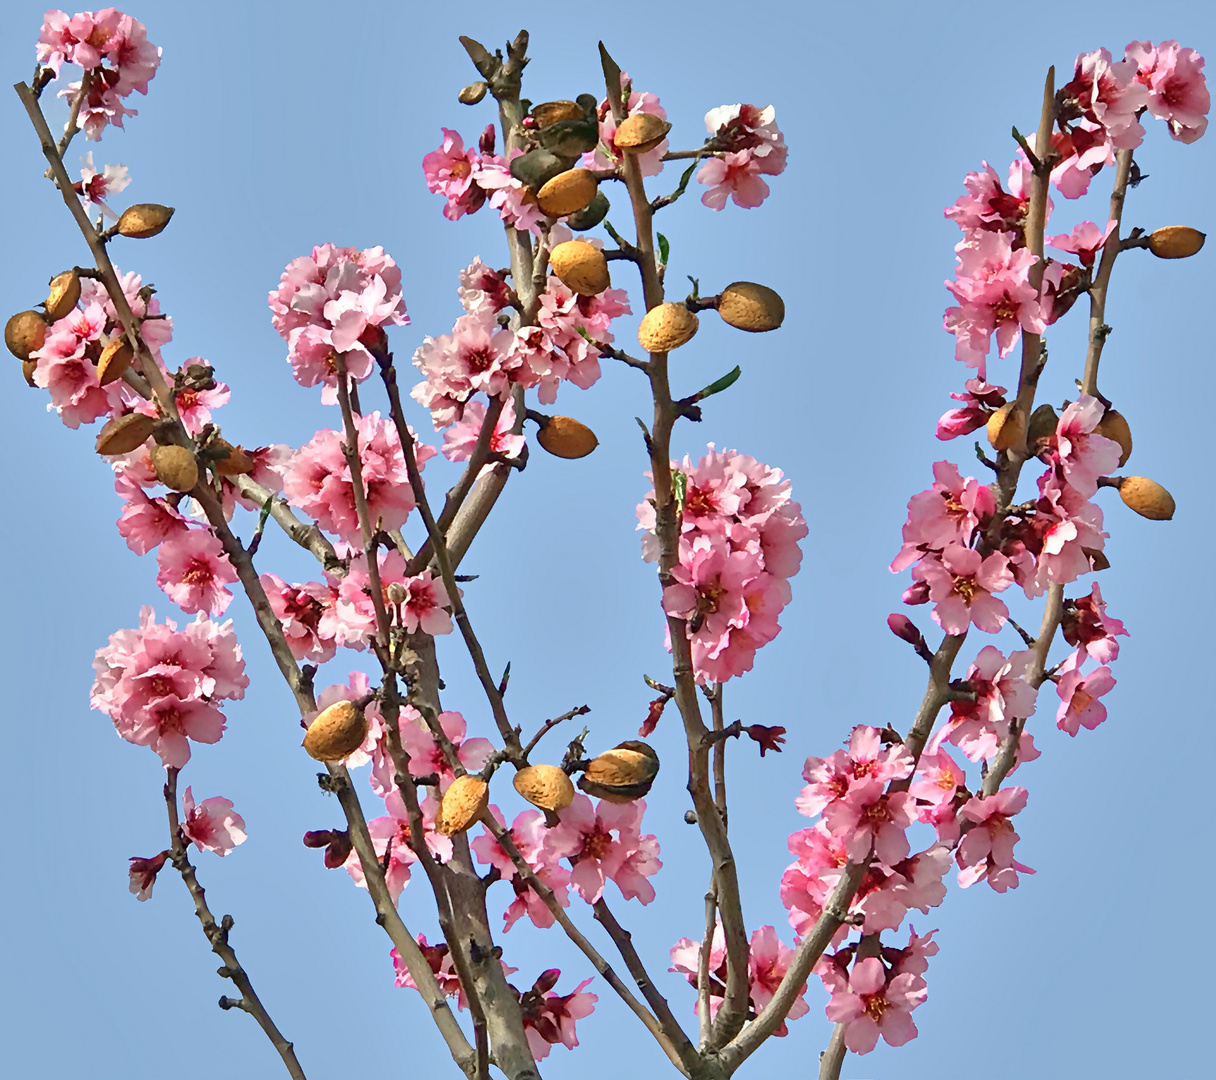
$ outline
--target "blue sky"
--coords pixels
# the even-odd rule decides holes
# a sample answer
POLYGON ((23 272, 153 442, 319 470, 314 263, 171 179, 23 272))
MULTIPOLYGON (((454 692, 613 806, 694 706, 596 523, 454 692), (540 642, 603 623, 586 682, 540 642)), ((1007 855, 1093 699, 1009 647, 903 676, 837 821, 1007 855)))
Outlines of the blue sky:
MULTIPOLYGON (((502 235, 488 211, 451 225, 423 184, 420 162, 448 125, 473 139, 492 112, 458 105, 455 92, 475 77, 456 35, 499 43, 526 24, 533 34, 526 92, 535 101, 600 91, 596 39, 667 107, 676 146, 697 145, 705 111, 724 102, 773 103, 791 154, 763 209, 712 214, 690 196, 662 214, 673 247, 669 281, 762 280, 784 294, 789 315, 781 332, 753 338, 706 320, 696 342, 672 358, 675 387, 689 393, 739 363, 744 377, 676 435, 678 453, 733 446, 787 471, 812 529, 782 634, 727 694, 727 716, 788 728, 787 753, 760 761, 750 746, 731 747, 730 782, 746 915, 790 935, 777 894, 804 756, 830 754, 856 722, 905 728, 923 690, 924 668, 882 625, 907 581, 888 574, 909 496, 930 484, 932 462, 946 457, 972 473, 971 439, 939 444, 933 426, 966 376, 940 323, 958 231, 940 214, 984 158, 1003 171, 1013 152, 1009 125, 1033 129, 1046 66, 1069 72, 1077 52, 1148 38, 1216 51, 1216 14, 1204 4, 1024 3, 1005 12, 962 4, 656 3, 615 16, 538 1, 523 16, 502 5, 143 3, 133 9, 165 56, 128 129, 70 152, 128 164, 134 181, 123 197, 179 208, 162 238, 113 249, 117 263, 154 283, 176 326, 168 362, 202 355, 234 389, 220 420, 233 441, 302 443, 336 416, 293 382, 264 300, 287 261, 321 242, 384 247, 402 264, 411 325, 390 338, 400 361, 459 314, 455 274, 476 255, 503 265, 502 235)), ((916 929, 940 928, 916 1042, 845 1062, 845 1080, 991 1077, 1197 1075, 1214 995, 1194 948, 1211 892, 1205 626, 1213 591, 1201 552, 1214 524, 1205 446, 1212 395, 1209 251, 1168 264, 1131 252, 1116 266, 1101 387, 1131 421, 1137 448, 1128 468, 1166 483, 1180 506, 1172 524, 1141 521, 1103 491, 1112 567, 1100 580, 1112 613, 1128 625, 1105 725, 1074 740, 1055 730, 1050 687, 1030 727, 1044 756, 1017 776, 1030 791, 1018 857, 1039 871, 1012 894, 957 890, 916 929)), ((119 505, 90 433, 64 430, 12 367, 0 431, 10 513, 4 535, 7 777, 0 787, 6 872, 0 895, 0 1036, 13 1075, 264 1078, 280 1066, 250 1018, 215 1008, 225 991, 181 883, 167 873, 146 905, 127 894, 126 859, 164 846, 159 760, 122 742, 88 703, 92 653, 147 602, 169 615, 151 558, 136 559, 112 527, 119 505)), ((364 895, 298 843, 303 831, 338 824, 338 808, 317 790, 288 696, 241 600, 232 607, 254 682, 218 746, 198 748, 182 782, 235 800, 250 839, 228 859, 197 859, 214 908, 235 915, 234 945, 310 1076, 441 1074, 452 1066, 416 994, 393 988, 387 945, 364 895)), ((642 672, 661 677, 667 662, 653 570, 639 560, 633 508, 649 487, 635 417, 649 400, 637 373, 608 365, 592 391, 563 387, 558 406, 595 428, 601 449, 579 463, 534 454, 468 556, 467 602, 493 667, 513 662, 508 707, 525 728, 585 702, 596 745, 631 737, 646 710, 642 672)), ((646 818, 664 848, 655 905, 613 904, 681 1016, 692 1022, 692 992, 665 971, 669 944, 697 931, 708 860, 685 825, 679 726, 667 719, 653 738, 664 764, 646 818)), ((88 255, 49 183, 25 114, 13 94, 0 110, 0 203, 8 212, 0 300, 6 313, 32 305, 50 275, 88 255)), ((1213 138, 1182 147, 1154 123, 1138 159, 1150 178, 1128 198, 1129 225, 1212 227, 1213 138)), ((601 1007, 580 1026, 581 1051, 555 1050, 544 1074, 595 1079, 667 1066, 597 979, 601 1007)), ((747 1064, 742 1075, 811 1075, 830 1030, 814 985, 811 1013, 747 1064)), ((565 969, 562 987, 591 973, 561 936, 519 926, 503 942, 524 984, 549 965, 565 969)), ((1052 329, 1041 400, 1063 401, 1083 363, 1084 315, 1052 329)), ((0 59, 12 82, 29 78, 41 9, 7 0, 0 59)), ((491 720, 457 641, 441 642, 447 704, 487 734, 491 720)), ((1106 174, 1079 205, 1057 198, 1052 232, 1104 214, 1106 174)), ((269 536, 260 563, 286 578, 315 575, 306 555, 269 536)), ((437 934, 419 882, 401 900, 410 929, 437 934)), ((345 681, 337 662, 317 682, 345 681)))

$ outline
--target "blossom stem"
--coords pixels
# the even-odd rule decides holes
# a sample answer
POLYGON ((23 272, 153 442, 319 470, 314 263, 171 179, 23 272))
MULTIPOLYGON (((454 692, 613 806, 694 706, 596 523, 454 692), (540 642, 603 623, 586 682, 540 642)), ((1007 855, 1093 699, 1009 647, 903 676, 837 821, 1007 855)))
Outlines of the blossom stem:
POLYGON ((1098 369, 1109 328, 1105 325, 1105 312, 1107 292, 1114 263, 1122 247, 1119 235, 1125 199, 1133 163, 1133 150, 1123 149, 1117 152, 1114 184, 1110 200, 1109 217, 1117 223, 1104 244, 1098 270, 1090 287, 1090 305, 1089 338, 1085 368, 1080 393, 1096 396, 1098 369))
POLYGON ((205 891, 198 881, 195 869, 190 861, 180 827, 178 812, 177 780, 180 770, 169 766, 164 791, 170 837, 169 859, 180 874, 194 902, 196 914, 213 952, 222 960, 221 974, 236 986, 241 996, 229 1005, 224 1004, 232 999, 220 998, 222 1008, 237 1007, 253 1016, 279 1054, 288 1073, 295 1080, 306 1080, 305 1074, 296 1057, 292 1043, 283 1036, 263 1005, 229 941, 229 931, 232 925, 231 916, 224 916, 218 925, 205 899, 205 891))

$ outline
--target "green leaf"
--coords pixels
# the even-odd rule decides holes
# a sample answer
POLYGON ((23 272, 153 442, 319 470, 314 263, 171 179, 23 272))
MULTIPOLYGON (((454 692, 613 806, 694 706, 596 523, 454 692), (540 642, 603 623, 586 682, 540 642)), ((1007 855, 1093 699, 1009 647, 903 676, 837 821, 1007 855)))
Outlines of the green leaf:
POLYGON ((658 233, 659 259, 660 265, 666 266, 669 260, 670 248, 670 244, 667 237, 663 233, 658 233))
POLYGON ((741 376, 741 368, 737 365, 732 371, 716 380, 692 396, 692 402, 699 402, 710 396, 717 394, 727 389, 735 383, 741 376))
POLYGON ((675 470, 672 475, 672 490, 676 505, 676 511, 678 515, 683 513, 685 503, 687 494, 687 475, 679 470, 675 470))

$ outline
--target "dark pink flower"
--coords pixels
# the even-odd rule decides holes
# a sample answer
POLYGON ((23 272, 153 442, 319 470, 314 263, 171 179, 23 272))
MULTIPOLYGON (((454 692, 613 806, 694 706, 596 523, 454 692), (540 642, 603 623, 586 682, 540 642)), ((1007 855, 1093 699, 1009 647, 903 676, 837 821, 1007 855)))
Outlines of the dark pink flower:
POLYGON ((1073 599, 1066 599, 1061 624, 1061 631, 1065 640, 1101 664, 1113 662, 1119 655, 1117 636, 1129 636, 1122 621, 1106 615, 1106 604, 1102 597, 1098 583, 1094 581, 1090 595, 1073 599))
POLYGON ((466 149, 458 132, 443 127, 443 141, 439 149, 425 155, 422 163, 428 190, 443 195, 447 201, 442 214, 450 220, 457 220, 465 214, 476 212, 486 201, 486 192, 474 182, 473 175, 479 163, 479 155, 471 148, 466 149))
POLYGON ((150 898, 157 875, 163 867, 167 859, 167 852, 162 852, 151 858, 130 857, 129 878, 129 890, 141 902, 150 898))
POLYGON ((587 903, 593 904, 600 898, 607 880, 615 880, 626 899, 636 897, 644 904, 650 903, 656 895, 648 879, 662 866, 658 859, 659 846, 655 836, 640 834, 641 821, 645 808, 644 799, 620 805, 601 801, 593 810, 590 798, 578 793, 572 803, 558 814, 561 823, 547 831, 545 846, 550 858, 568 858, 571 863, 571 883, 587 903))
POLYGON ((969 545, 975 531, 986 523, 997 507, 992 488, 970 477, 964 480, 955 465, 945 461, 934 463, 933 469, 935 481, 931 489, 913 496, 908 503, 908 519, 903 528, 903 545, 890 567, 893 573, 905 569, 928 551, 940 551, 953 543, 969 545))
POLYGON ((853 1053, 864 1054, 874 1049, 880 1036, 891 1046, 902 1046, 919 1034, 910 1013, 927 999, 927 989, 922 977, 908 973, 898 974, 889 979, 880 958, 869 957, 855 963, 846 985, 835 988, 825 1012, 829 1020, 844 1025, 845 1044, 853 1053))
POLYGON ((221 856, 226 855, 246 839, 244 819, 235 812, 232 801, 221 797, 208 798, 196 806, 191 787, 187 786, 182 797, 182 813, 181 831, 185 840, 194 844, 198 851, 210 850, 221 856))

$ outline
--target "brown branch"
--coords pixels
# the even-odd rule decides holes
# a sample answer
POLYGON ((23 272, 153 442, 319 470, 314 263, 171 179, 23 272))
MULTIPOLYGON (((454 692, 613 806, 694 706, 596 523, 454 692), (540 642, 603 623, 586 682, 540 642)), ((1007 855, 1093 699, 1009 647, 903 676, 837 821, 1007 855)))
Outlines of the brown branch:
POLYGON ((229 942, 229 931, 233 925, 231 917, 225 915, 217 925, 205 898, 205 891, 198 881, 195 869, 190 861, 179 823, 177 787, 179 768, 169 767, 164 790, 170 837, 169 859, 180 874, 193 900, 197 917, 213 951, 223 962, 219 974, 233 982, 242 996, 234 1002, 226 998, 220 998, 221 1008, 237 1007, 253 1016, 279 1054, 288 1073, 295 1080, 306 1080, 305 1074, 296 1057, 292 1043, 281 1034, 254 989, 250 979, 229 942))
POLYGON ((302 521, 284 498, 245 475, 232 477, 233 484, 243 496, 264 506, 270 500, 270 516, 291 540, 314 555, 326 572, 339 576, 345 576, 346 566, 336 554, 332 545, 315 523, 302 521))
POLYGON ((584 705, 570 710, 562 715, 546 720, 542 726, 526 745, 523 749, 521 756, 521 760, 526 763, 530 754, 545 734, 568 719, 587 714, 590 710, 590 706, 584 705))
POLYGON ((1105 242, 1097 273, 1090 287, 1090 305, 1089 338, 1085 368, 1081 388, 1083 394, 1096 395, 1098 369, 1108 330, 1105 325, 1105 310, 1108 287, 1115 260, 1123 246, 1119 235, 1121 227, 1124 204, 1133 162, 1133 150, 1119 150, 1116 157, 1115 179, 1110 200, 1109 218, 1116 221, 1116 226, 1105 242))
POLYGON ((711 875, 710 887, 705 895, 705 930, 703 939, 698 952, 698 963, 697 980, 699 1026, 699 1045, 702 1052, 707 1049, 712 1033, 712 1027, 709 960, 712 952, 712 943, 717 923, 716 891, 714 881, 711 875))

